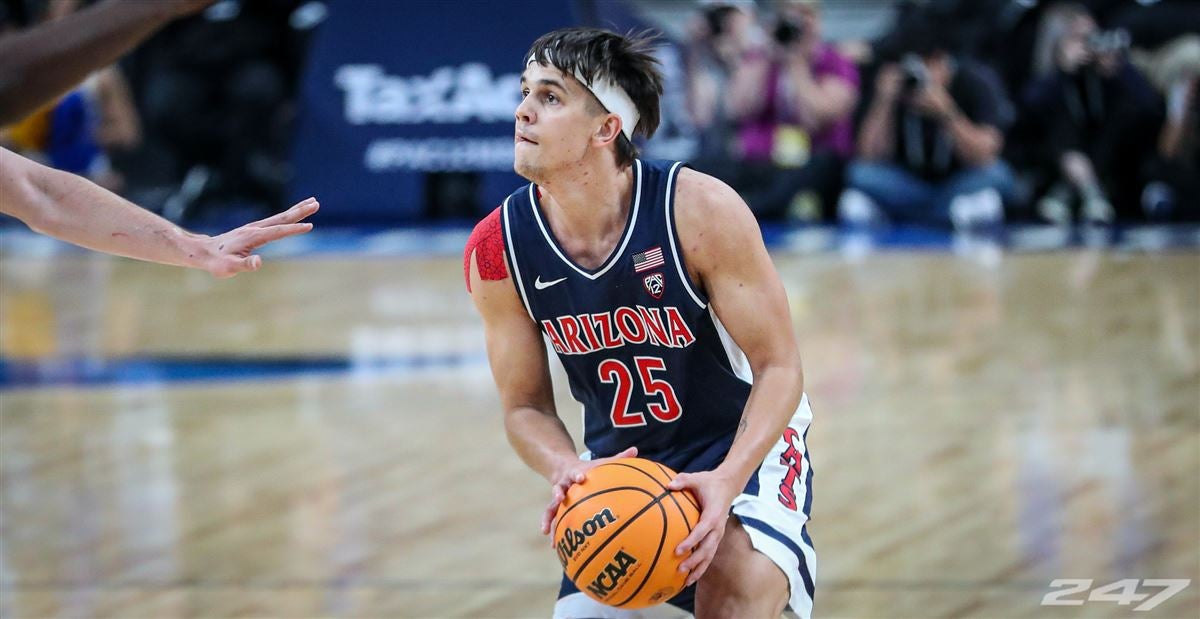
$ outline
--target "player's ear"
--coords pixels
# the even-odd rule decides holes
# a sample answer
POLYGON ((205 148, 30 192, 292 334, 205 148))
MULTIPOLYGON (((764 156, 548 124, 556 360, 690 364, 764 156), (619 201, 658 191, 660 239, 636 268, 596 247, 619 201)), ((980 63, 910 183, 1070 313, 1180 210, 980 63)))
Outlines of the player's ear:
POLYGON ((608 113, 603 117, 603 121, 597 129, 593 137, 600 147, 610 143, 615 143, 622 131, 620 118, 616 114, 608 113))

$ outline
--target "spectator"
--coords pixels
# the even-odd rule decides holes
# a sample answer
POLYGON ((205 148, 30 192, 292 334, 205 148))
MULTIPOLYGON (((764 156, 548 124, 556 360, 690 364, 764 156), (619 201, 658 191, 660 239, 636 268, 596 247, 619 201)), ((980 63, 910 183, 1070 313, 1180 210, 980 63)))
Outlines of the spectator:
POLYGON ((881 219, 958 227, 994 223, 1003 219, 1003 201, 1011 191, 1013 182, 1010 168, 998 157, 1013 113, 997 77, 983 65, 953 56, 941 33, 928 20, 911 20, 905 28, 903 49, 908 50, 901 63, 885 63, 877 72, 874 92, 858 136, 858 158, 847 170, 847 188, 838 204, 839 216, 847 223, 872 223, 881 219))
POLYGON ((1049 192, 1037 203, 1038 214, 1052 222, 1065 223, 1071 220, 1071 204, 1079 204, 1083 220, 1095 223, 1109 223, 1116 216, 1111 195, 1120 205, 1135 205, 1140 191, 1139 166, 1127 164, 1150 155, 1159 120, 1160 101, 1142 75, 1126 60, 1125 53, 1129 37, 1121 31, 1101 32, 1093 18, 1082 5, 1071 3, 1050 7, 1043 16, 1034 55, 1033 79, 1022 94, 1023 116, 1034 124, 1034 135, 1039 137, 1031 160, 1049 180, 1049 192))
POLYGON ((1191 34, 1179 37, 1152 53, 1141 53, 1139 61, 1151 82, 1166 99, 1166 118, 1158 138, 1156 155, 1148 160, 1145 169, 1145 177, 1149 181, 1142 192, 1141 204, 1148 218, 1155 219, 1181 218, 1193 219, 1200 214, 1200 35, 1191 34))
POLYGON ((733 165, 734 127, 727 108, 727 102, 732 72, 751 43, 751 38, 758 33, 754 15, 749 9, 729 4, 717 4, 706 8, 691 21, 685 55, 687 82, 688 106, 691 119, 700 136, 700 142, 693 164, 728 176, 733 165))
POLYGON ((723 102, 725 133, 734 166, 707 170, 733 185, 761 219, 780 218, 787 214, 797 196, 809 196, 811 217, 819 216, 822 203, 830 205, 838 194, 844 161, 853 151, 852 114, 857 101, 858 77, 856 66, 823 41, 819 5, 816 0, 796 0, 778 4, 778 16, 768 36, 754 21, 750 14, 738 8, 725 15, 730 41, 712 45, 727 73, 727 85, 723 102))
POLYGON ((695 155, 692 159, 692 166, 729 181, 737 176, 738 163, 736 138, 737 132, 728 109, 733 72, 744 54, 748 53, 754 38, 761 35, 751 8, 743 5, 717 4, 706 8, 691 20, 684 56, 685 71, 688 84, 688 111, 700 139, 695 155))

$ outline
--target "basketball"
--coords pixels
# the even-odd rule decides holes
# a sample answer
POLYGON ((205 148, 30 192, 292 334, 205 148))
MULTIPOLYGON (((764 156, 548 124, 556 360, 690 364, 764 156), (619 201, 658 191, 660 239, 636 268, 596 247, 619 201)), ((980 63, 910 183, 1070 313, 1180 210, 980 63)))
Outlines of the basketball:
POLYGON ((627 609, 637 609, 665 602, 683 589, 687 574, 679 572, 679 565, 688 555, 676 557, 673 550, 692 530, 699 518, 699 504, 690 491, 671 491, 666 486, 677 474, 663 465, 642 458, 624 458, 597 466, 589 471, 584 482, 570 487, 556 516, 553 532, 556 552, 566 574, 586 595, 606 605, 627 609))

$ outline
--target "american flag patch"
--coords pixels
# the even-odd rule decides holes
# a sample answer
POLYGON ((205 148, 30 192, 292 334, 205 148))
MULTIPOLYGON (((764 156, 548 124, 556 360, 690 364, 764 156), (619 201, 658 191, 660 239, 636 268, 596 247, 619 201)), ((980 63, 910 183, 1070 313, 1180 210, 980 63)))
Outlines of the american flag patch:
POLYGON ((665 264, 661 247, 655 247, 632 256, 635 272, 640 272, 659 267, 665 264))

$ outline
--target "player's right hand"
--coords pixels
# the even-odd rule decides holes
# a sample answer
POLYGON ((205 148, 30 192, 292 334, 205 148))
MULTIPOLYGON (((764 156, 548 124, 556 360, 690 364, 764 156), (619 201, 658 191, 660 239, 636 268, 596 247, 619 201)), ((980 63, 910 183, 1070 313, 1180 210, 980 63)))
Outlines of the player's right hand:
POLYGON ((560 505, 565 498, 567 490, 571 485, 585 481, 587 471, 599 465, 618 459, 636 457, 638 452, 636 447, 631 447, 611 457, 592 460, 577 460, 557 472, 551 480, 552 486, 552 498, 543 515, 541 522, 541 534, 548 535, 551 531, 551 527, 560 505))

